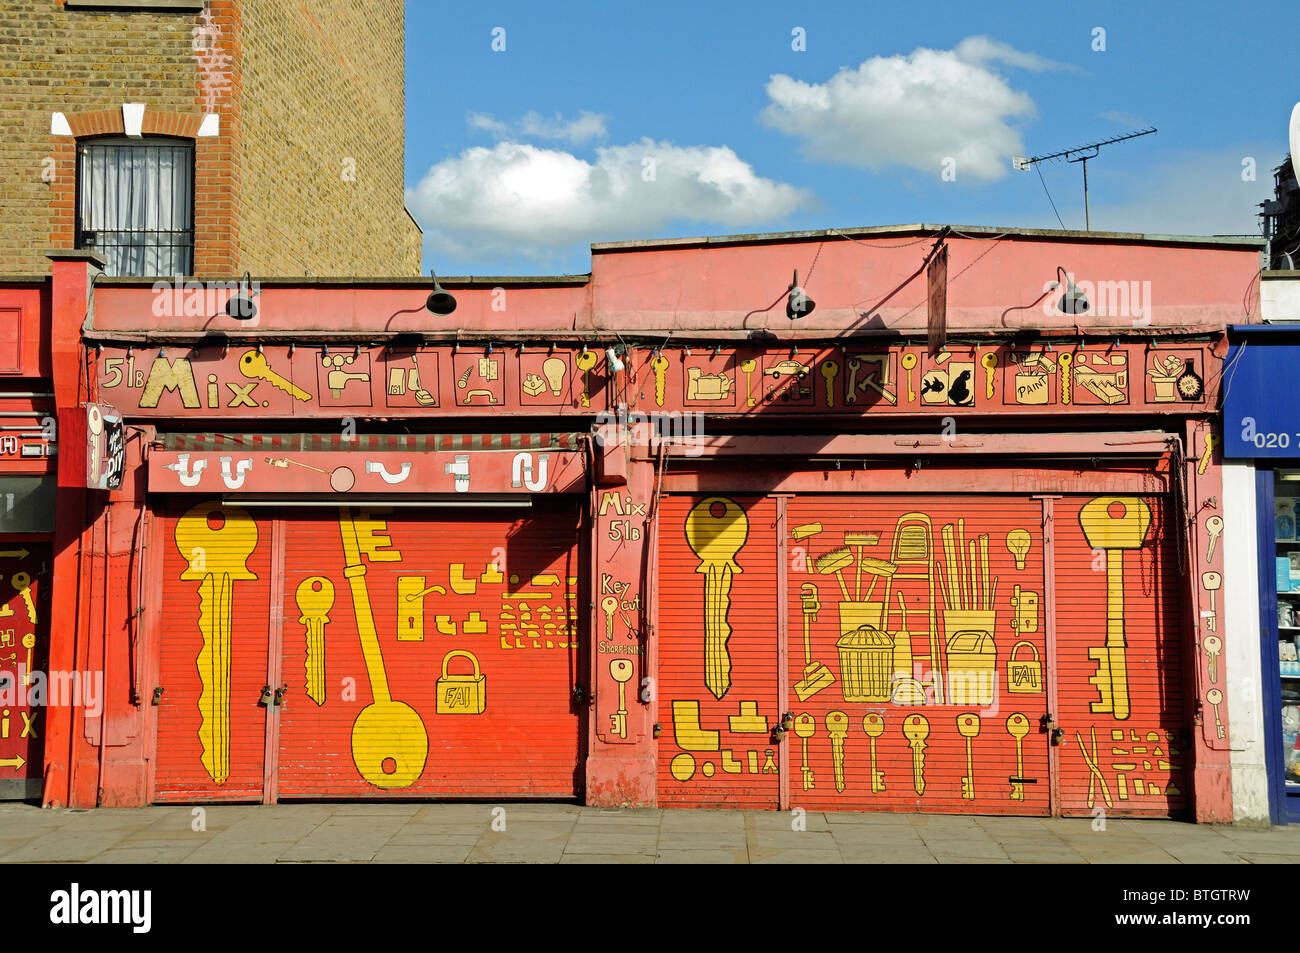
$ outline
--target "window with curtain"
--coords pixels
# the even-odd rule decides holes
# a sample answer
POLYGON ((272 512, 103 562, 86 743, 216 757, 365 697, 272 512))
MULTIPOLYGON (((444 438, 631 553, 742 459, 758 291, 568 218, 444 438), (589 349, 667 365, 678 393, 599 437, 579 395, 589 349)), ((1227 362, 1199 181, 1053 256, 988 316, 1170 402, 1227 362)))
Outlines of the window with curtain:
POLYGON ((106 259, 105 273, 110 276, 166 276, 191 274, 193 259, 193 198, 194 154, 192 142, 173 139, 102 138, 78 142, 77 217, 76 246, 93 249, 106 259))

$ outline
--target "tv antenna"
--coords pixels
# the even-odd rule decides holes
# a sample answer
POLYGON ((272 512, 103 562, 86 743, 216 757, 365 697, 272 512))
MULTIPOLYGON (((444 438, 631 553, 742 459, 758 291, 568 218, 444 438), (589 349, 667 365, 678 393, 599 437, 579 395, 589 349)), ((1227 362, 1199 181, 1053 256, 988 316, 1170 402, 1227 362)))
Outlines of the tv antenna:
POLYGON ((1156 133, 1157 129, 1152 127, 1147 129, 1113 137, 1056 153, 1027 158, 1019 156, 1012 156, 1012 167, 1019 171, 1026 171, 1036 164, 1042 162, 1063 160, 1071 163, 1076 162, 1082 163, 1085 206, 1085 230, 1090 230, 1089 196, 1087 174, 1087 160, 1097 157, 1102 146, 1156 133))

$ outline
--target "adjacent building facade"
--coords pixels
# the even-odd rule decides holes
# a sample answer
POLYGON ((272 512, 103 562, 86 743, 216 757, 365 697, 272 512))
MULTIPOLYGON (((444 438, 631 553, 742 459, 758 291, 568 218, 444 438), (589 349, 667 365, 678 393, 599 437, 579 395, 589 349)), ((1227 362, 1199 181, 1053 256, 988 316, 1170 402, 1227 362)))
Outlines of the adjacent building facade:
POLYGON ((920 226, 595 245, 591 275, 445 282, 458 307, 442 317, 427 310, 428 283, 401 279, 264 281, 255 323, 160 298, 150 281, 95 278, 96 260, 80 252, 54 256, 51 282, 27 293, 35 320, 48 316, 52 401, 61 429, 52 575, 31 574, 53 599, 49 671, 103 673, 102 707, 76 699, 49 707, 41 741, 45 803, 75 805, 298 798, 576 797, 595 804, 1146 816, 1222 821, 1233 819, 1231 683, 1238 648, 1224 620, 1227 563, 1217 410, 1230 325, 1244 322, 1242 292, 1258 269, 1258 242, 920 226), (120 488, 94 489, 104 443, 85 439, 116 412, 122 420, 120 488), (929 342, 927 319, 946 292, 946 338, 929 342))
MULTIPOLYGON (((54 335, 51 316, 65 307, 90 318, 95 296, 84 288, 78 304, 63 297, 69 286, 52 282, 49 250, 83 249, 65 260, 97 262, 96 281, 138 275, 170 291, 156 296, 155 327, 167 327, 186 290, 226 288, 219 299, 190 295, 191 306, 220 308, 240 278, 296 274, 364 276, 419 274, 420 232, 403 207, 403 5, 394 0, 359 5, 331 0, 289 5, 268 0, 109 2, 101 0, 9 0, 0 7, 0 128, 0 194, 5 204, 0 233, 0 576, 0 797, 40 797, 44 754, 43 699, 29 694, 33 674, 48 664, 59 411, 52 380, 78 366, 82 338, 70 324, 54 335)), ((81 369, 74 402, 85 401, 88 368, 81 369)), ((88 514, 66 509, 60 517, 76 527, 88 514)))
POLYGON ((9 0, 0 11, 5 63, 0 73, 0 191, 5 197, 5 220, 0 230, 0 274, 45 276, 45 248, 88 248, 104 258, 107 274, 225 278, 312 274, 320 276, 419 275, 420 231, 403 207, 404 111, 404 18, 401 0, 357 4, 334 0, 291 5, 270 0, 154 0, 144 3, 85 0, 9 0))

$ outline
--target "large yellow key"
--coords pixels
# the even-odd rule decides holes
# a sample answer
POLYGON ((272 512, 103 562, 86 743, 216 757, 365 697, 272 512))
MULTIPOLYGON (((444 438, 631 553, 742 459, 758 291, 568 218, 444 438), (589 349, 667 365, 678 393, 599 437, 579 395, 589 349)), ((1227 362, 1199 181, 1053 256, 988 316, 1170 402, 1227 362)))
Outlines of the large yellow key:
POLYGON ((1081 508, 1079 522, 1087 542, 1094 550, 1101 549, 1106 552, 1107 594, 1106 607, 1107 627, 1104 647, 1089 649, 1089 657, 1098 663, 1097 673, 1088 680, 1098 688, 1100 699, 1089 704, 1093 713, 1112 712, 1117 720, 1126 720, 1131 713, 1127 677, 1124 608, 1123 554, 1125 550, 1139 549, 1145 541, 1151 522, 1150 509, 1140 497, 1103 496, 1092 499, 1081 508))
POLYGON ((250 349, 241 356, 239 362, 239 370, 246 378, 266 381, 276 388, 301 401, 310 401, 311 395, 271 369, 262 353, 254 349, 250 349))
POLYGON ((180 579, 199 581, 199 627, 204 641, 196 661, 202 687, 198 702, 200 714, 199 736, 202 749, 201 762, 214 783, 223 784, 230 774, 230 724, 231 640, 234 582, 258 578, 246 565, 258 542, 257 526, 244 508, 212 501, 203 501, 190 508, 176 523, 175 543, 188 564, 180 579))
POLYGON ((328 614, 334 605, 335 595, 333 583, 327 577, 315 576, 303 580, 296 589, 296 602, 301 614, 299 621, 306 627, 305 685, 307 694, 319 707, 325 702, 325 651, 324 638, 325 626, 330 620, 328 614))
MULTIPOLYGON (((366 508, 359 508, 362 517, 354 517, 350 507, 342 506, 339 510, 339 525, 345 563, 344 574, 349 583, 357 629, 373 701, 358 713, 352 729, 352 758, 358 772, 369 783, 383 789, 408 787, 418 781, 425 767, 428 753, 428 738, 422 717, 409 705, 392 698, 365 579, 366 567, 363 556, 368 553, 375 559, 376 529, 382 530, 384 523, 366 517, 366 508)), ((388 545, 387 537, 383 537, 382 545, 388 545)))
POLYGON ((731 661, 727 645, 731 632, 728 617, 733 574, 743 572, 735 558, 747 540, 748 522, 745 512, 736 502, 723 497, 708 497, 696 504, 687 515, 685 533, 688 544, 701 561, 696 572, 704 575, 705 684, 716 699, 722 699, 731 686, 731 661))

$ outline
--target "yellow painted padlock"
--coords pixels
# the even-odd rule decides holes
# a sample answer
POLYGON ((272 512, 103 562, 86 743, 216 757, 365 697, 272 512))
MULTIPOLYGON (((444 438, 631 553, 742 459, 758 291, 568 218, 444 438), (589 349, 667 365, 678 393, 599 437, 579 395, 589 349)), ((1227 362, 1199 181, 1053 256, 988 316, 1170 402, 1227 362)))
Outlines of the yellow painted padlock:
POLYGON ((1020 641, 1013 645, 1007 665, 1008 691, 1012 693, 1042 693, 1042 672, 1037 647, 1030 641, 1020 641), (1016 655, 1020 646, 1029 646, 1033 654, 1032 660, 1017 659, 1016 655))
POLYGON ((447 653, 442 662, 441 676, 436 683, 436 710, 438 714, 481 714, 485 710, 486 700, 485 677, 481 674, 477 658, 470 651, 454 650, 447 653), (448 674, 448 661, 456 655, 469 659, 473 666, 473 674, 448 674))

